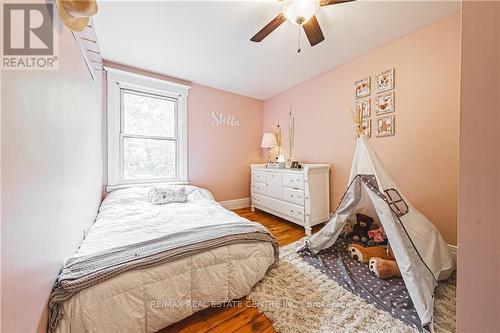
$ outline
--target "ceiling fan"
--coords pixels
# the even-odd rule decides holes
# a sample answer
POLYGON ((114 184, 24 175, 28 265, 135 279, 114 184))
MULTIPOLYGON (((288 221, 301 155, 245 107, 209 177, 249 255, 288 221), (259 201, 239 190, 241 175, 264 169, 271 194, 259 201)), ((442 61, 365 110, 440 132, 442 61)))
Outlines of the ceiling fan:
POLYGON ((269 23, 250 39, 254 42, 260 42, 284 22, 287 20, 293 24, 299 27, 299 47, 298 52, 300 52, 300 28, 301 26, 304 30, 311 46, 315 46, 324 40, 325 38, 317 20, 315 15, 321 7, 354 1, 355 0, 285 0, 282 7, 282 11, 269 23))

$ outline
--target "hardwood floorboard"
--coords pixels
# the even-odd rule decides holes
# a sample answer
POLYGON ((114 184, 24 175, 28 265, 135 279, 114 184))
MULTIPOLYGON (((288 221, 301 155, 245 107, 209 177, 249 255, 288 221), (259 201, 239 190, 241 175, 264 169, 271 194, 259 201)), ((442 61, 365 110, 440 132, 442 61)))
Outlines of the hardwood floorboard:
MULTIPOLYGON (((225 306, 223 307, 212 307, 199 312, 177 323, 171 325, 159 332, 164 333, 169 333, 174 332, 178 333, 197 332, 201 333, 206 332, 215 327, 232 318, 242 312, 246 310, 246 307, 232 306, 225 306)), ((239 300, 243 303, 245 300, 244 298, 239 300)))
MULTIPOLYGON (((263 314, 259 313, 256 307, 250 306, 252 305, 243 298, 232 303, 234 306, 230 306, 213 307, 200 311, 185 319, 169 326, 159 331, 158 333, 230 333, 234 332, 243 333, 275 333, 270 320, 263 314), (242 306, 235 306, 241 303, 242 306)), ((279 246, 284 246, 303 238, 305 235, 304 228, 285 220, 262 211, 257 210, 253 212, 248 208, 234 210, 234 212, 251 221, 257 222, 265 226, 277 239, 279 246)), ((313 233, 318 231, 323 225, 313 226, 313 233)))

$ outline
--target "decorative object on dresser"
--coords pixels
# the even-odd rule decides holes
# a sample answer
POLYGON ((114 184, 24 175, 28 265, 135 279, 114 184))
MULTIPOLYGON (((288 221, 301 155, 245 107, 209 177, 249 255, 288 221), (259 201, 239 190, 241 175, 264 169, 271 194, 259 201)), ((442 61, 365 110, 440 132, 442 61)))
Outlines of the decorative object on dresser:
POLYGON ((276 159, 276 163, 278 168, 282 169, 286 167, 286 162, 285 158, 283 154, 279 154, 277 158, 276 159))
POLYGON ((278 143, 275 134, 271 132, 267 132, 263 134, 263 135, 261 143, 261 148, 266 149, 268 149, 268 165, 272 163, 271 156, 271 150, 272 148, 276 148, 278 147, 278 143))
POLYGON ((279 154, 281 154, 281 144, 282 146, 281 137, 281 128, 279 122, 279 118, 276 126, 275 133, 275 134, 279 150, 279 154))
POLYGON ((273 169, 265 168, 265 164, 251 164, 251 197, 252 201, 251 205, 252 211, 256 208, 270 213, 300 225, 304 227, 307 235, 311 235, 311 227, 318 224, 329 220, 330 212, 329 205, 330 201, 329 176, 330 164, 304 164, 301 169, 273 169))
POLYGON ((289 168, 291 167, 292 157, 294 144, 295 126, 295 121, 294 117, 292 113, 292 108, 290 105, 288 120, 289 118, 288 137, 288 147, 289 151, 288 158, 286 161, 286 167, 289 168))

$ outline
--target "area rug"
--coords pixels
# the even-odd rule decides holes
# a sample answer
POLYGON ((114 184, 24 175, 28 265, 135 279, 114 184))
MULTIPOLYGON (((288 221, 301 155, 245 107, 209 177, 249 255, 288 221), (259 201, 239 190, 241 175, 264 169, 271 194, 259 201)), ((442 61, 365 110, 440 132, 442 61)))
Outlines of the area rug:
MULTIPOLYGON (((303 260, 294 250, 302 244, 302 240, 280 249, 280 260, 254 288, 248 297, 260 311, 266 315, 273 323, 273 327, 280 333, 294 333, 298 332, 311 333, 354 332, 413 332, 418 331, 393 317, 390 313, 379 309, 343 288, 320 271, 303 260)), ((440 283, 435 292, 435 319, 434 328, 436 332, 455 332, 455 299, 456 291, 454 278, 440 283)))

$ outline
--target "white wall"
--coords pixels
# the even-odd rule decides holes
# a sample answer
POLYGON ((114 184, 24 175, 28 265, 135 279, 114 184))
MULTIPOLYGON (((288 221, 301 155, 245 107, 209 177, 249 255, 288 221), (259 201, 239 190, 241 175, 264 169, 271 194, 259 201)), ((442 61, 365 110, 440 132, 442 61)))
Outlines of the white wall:
POLYGON ((51 288, 65 260, 74 253, 83 236, 83 230, 93 222, 101 197, 103 172, 102 167, 102 107, 101 102, 102 86, 100 81, 92 81, 71 34, 65 28, 60 35, 60 69, 56 71, 2 71, 1 167, 1 191, 2 201, 1 238, 2 272, 1 291, 2 297, 1 332, 32 332, 46 329, 45 310, 51 288))

